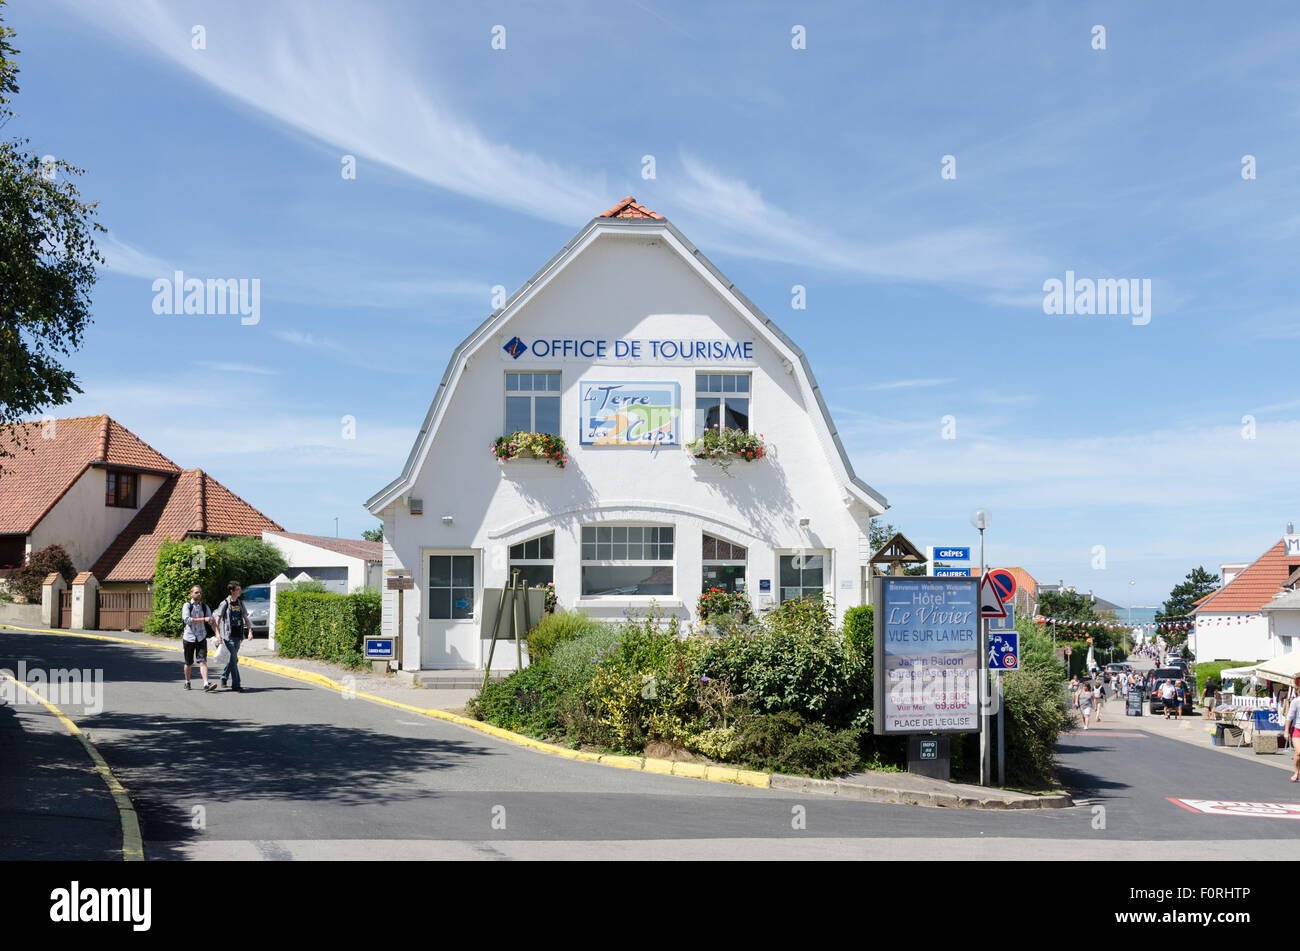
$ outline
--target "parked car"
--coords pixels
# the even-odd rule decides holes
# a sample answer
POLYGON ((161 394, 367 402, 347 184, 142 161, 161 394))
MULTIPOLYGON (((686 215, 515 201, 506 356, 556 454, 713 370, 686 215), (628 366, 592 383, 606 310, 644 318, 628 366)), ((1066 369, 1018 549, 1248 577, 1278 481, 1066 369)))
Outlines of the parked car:
POLYGON ((1181 678, 1159 678, 1154 682, 1149 694, 1150 704, 1150 712, 1153 716, 1164 712, 1164 703, 1159 694, 1160 687, 1168 680, 1172 679, 1176 684, 1181 683, 1184 690, 1184 701, 1182 705, 1182 714, 1192 714, 1195 706, 1194 691, 1189 682, 1181 678))
POLYGON ((254 637, 267 637, 269 626, 270 585, 264 584, 251 586, 243 590, 243 598, 247 610, 251 628, 254 637))

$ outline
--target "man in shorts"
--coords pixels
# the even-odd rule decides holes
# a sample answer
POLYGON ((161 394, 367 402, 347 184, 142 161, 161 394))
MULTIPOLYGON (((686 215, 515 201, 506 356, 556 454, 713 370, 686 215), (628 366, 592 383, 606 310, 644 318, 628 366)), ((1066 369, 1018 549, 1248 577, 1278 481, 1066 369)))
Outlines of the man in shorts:
POLYGON ((210 692, 216 689, 217 684, 208 680, 207 651, 208 624, 214 622, 210 611, 202 599, 201 586, 193 585, 190 591, 190 600, 183 605, 182 614, 184 629, 182 639, 184 658, 184 689, 191 690, 191 668, 197 659, 202 677, 204 690, 210 692))
POLYGON ((1168 679, 1160 685, 1159 695, 1163 703, 1164 718, 1168 720, 1176 702, 1177 691, 1173 681, 1168 679))

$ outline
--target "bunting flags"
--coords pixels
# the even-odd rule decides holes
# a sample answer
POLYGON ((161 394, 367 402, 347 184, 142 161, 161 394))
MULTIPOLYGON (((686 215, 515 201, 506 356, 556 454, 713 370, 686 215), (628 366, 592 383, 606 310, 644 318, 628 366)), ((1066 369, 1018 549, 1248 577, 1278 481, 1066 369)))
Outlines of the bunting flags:
MULTIPOLYGON (((1127 623, 1071 618, 1055 618, 1039 615, 1033 618, 1034 623, 1042 625, 1050 624, 1083 631, 1094 630, 1131 630, 1135 628, 1147 633, 1186 631, 1194 629, 1198 622, 1190 619, 1184 619, 1169 621, 1127 623)), ((1230 616, 1206 616, 1199 619, 1201 626, 1230 626, 1246 624, 1264 618, 1263 614, 1242 614, 1230 616)))

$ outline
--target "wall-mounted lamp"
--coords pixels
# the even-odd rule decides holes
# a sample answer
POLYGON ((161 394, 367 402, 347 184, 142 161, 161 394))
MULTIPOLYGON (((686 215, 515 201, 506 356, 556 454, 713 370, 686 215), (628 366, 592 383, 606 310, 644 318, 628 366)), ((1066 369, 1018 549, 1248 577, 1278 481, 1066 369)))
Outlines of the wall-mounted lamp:
POLYGON ((453 515, 444 515, 441 520, 444 525, 448 526, 452 525, 453 521, 453 515))
POLYGON ((798 524, 801 529, 807 529, 810 524, 810 519, 806 517, 798 519, 798 524))

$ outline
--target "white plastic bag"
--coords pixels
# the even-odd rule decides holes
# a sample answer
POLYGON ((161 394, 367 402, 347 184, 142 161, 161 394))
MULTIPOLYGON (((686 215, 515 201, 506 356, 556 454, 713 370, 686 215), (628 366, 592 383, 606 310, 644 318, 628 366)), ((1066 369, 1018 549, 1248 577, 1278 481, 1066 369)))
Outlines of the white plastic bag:
POLYGON ((224 639, 216 638, 217 642, 217 646, 213 654, 213 664, 219 664, 225 663, 228 659, 229 653, 224 639))

